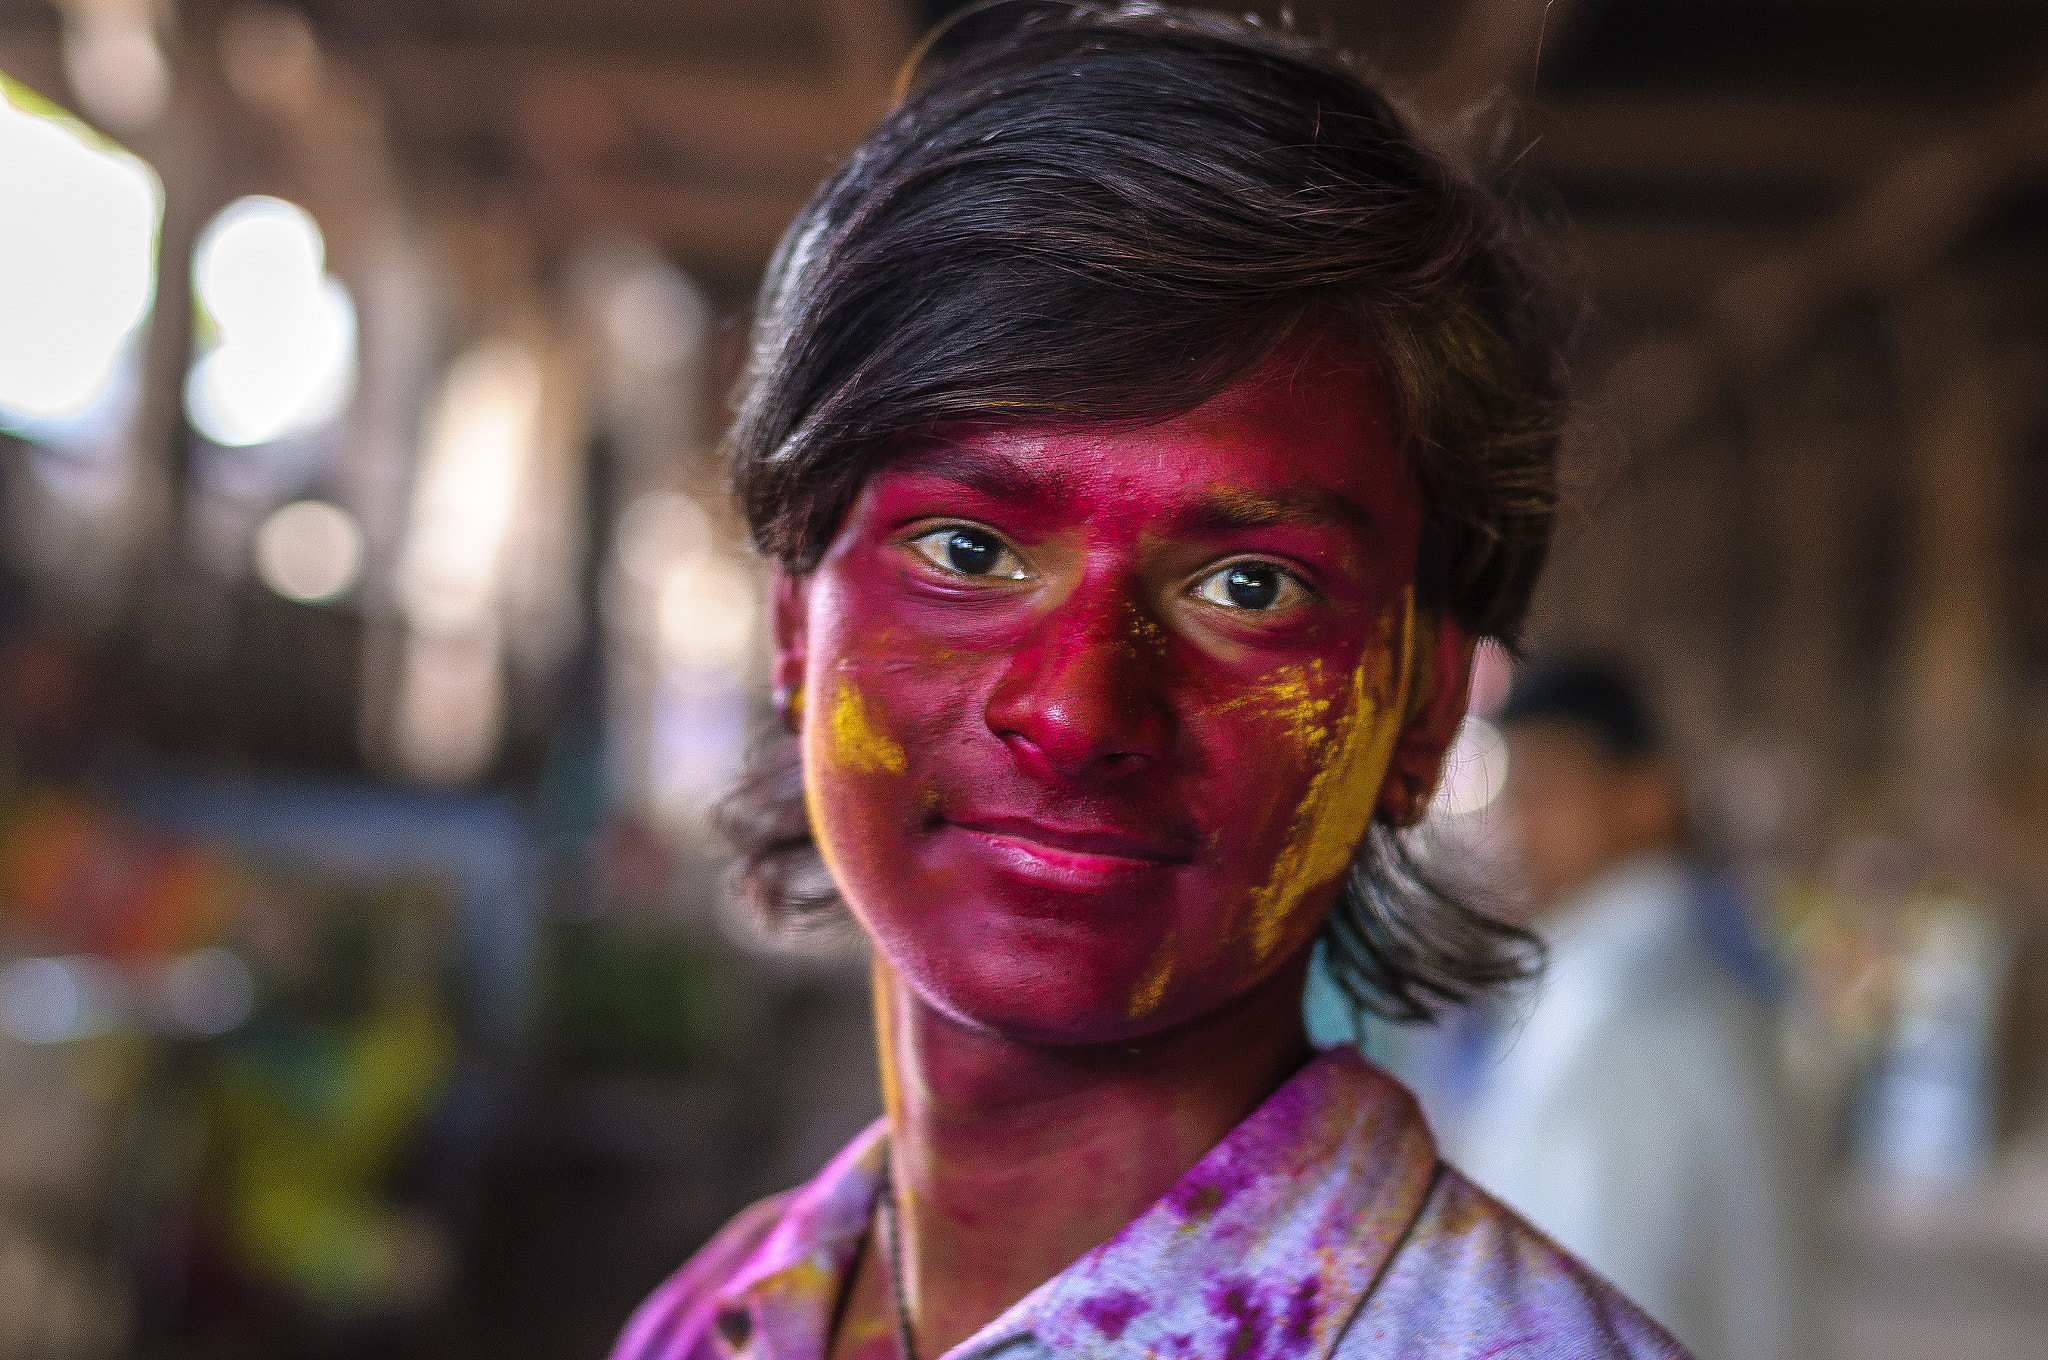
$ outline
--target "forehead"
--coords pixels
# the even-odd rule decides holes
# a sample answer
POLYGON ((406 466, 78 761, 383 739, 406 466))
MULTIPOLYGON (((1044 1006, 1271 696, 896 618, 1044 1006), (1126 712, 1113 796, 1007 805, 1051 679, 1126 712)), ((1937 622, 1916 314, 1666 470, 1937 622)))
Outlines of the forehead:
POLYGON ((1384 533, 1420 519, 1419 497, 1376 374, 1345 348, 1312 340, 1283 346, 1254 372, 1192 411, 1163 420, 1010 426, 952 426, 933 431, 918 450, 887 470, 900 477, 946 479, 997 500, 1106 518, 1122 513, 1215 521, 1218 527, 1320 519, 1365 521, 1384 533))

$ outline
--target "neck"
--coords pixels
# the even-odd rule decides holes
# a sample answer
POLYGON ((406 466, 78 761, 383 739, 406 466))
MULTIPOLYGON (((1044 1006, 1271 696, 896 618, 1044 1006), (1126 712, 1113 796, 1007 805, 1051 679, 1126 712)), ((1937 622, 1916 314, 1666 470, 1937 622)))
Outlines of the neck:
POLYGON ((1308 950, 1273 976, 1221 1011, 1139 1044, 1096 1048, 1056 1048, 1013 1041, 961 1024, 926 1004, 877 956, 874 981, 905 1277, 921 1358, 940 1356, 1138 1216, 1308 1059, 1311 1053, 1300 1013, 1308 950))

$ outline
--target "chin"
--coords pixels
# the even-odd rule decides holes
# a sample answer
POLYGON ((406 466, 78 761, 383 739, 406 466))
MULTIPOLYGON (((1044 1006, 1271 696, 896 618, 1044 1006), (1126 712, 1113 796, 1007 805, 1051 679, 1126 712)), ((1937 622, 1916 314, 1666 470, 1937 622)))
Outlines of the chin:
POLYGON ((1061 1047, 1128 1043, 1167 1028, 1180 1018, 1155 1003, 1134 1017, 1133 998, 1144 991, 1167 931, 1133 929, 1127 919, 1119 930, 1106 931, 1096 922, 977 913, 952 929, 891 929, 884 923, 869 922, 870 933, 892 967, 925 1003, 963 1025, 1019 1042, 1061 1047))

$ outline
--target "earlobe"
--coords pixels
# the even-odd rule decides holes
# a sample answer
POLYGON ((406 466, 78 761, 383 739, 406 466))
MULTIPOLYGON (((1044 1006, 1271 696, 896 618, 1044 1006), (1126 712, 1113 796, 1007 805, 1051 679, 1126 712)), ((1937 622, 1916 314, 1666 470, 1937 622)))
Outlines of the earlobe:
POLYGON ((1437 788, 1446 754, 1457 735, 1469 701, 1472 665, 1478 639, 1452 620, 1439 619, 1436 626, 1425 697, 1400 736, 1377 804, 1377 816, 1394 826, 1407 827, 1421 821, 1437 788))
POLYGON ((773 577, 773 620, 775 645, 772 686, 775 707, 784 724, 793 729, 800 719, 802 690, 807 662, 807 602, 809 577, 795 575, 778 566, 773 577))

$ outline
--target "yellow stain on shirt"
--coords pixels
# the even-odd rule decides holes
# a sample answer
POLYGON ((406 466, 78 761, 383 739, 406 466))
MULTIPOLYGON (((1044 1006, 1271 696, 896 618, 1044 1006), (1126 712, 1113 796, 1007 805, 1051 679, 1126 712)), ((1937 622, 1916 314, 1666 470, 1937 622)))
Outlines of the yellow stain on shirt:
POLYGON ((1369 827, 1397 741, 1420 692, 1430 657, 1430 628, 1416 613, 1411 590, 1390 606, 1383 624, 1384 645, 1373 650, 1352 675, 1351 691, 1342 711, 1332 716, 1330 700, 1315 701, 1306 679, 1291 703, 1275 704, 1276 711, 1317 768, 1266 883, 1252 895, 1247 930, 1254 958, 1265 960, 1281 940, 1284 924, 1302 898, 1342 873, 1350 864, 1369 827))
POLYGON ((854 772, 904 774, 908 766, 903 747, 875 722, 861 693, 850 682, 842 681, 837 691, 830 719, 833 754, 837 764, 854 772))

